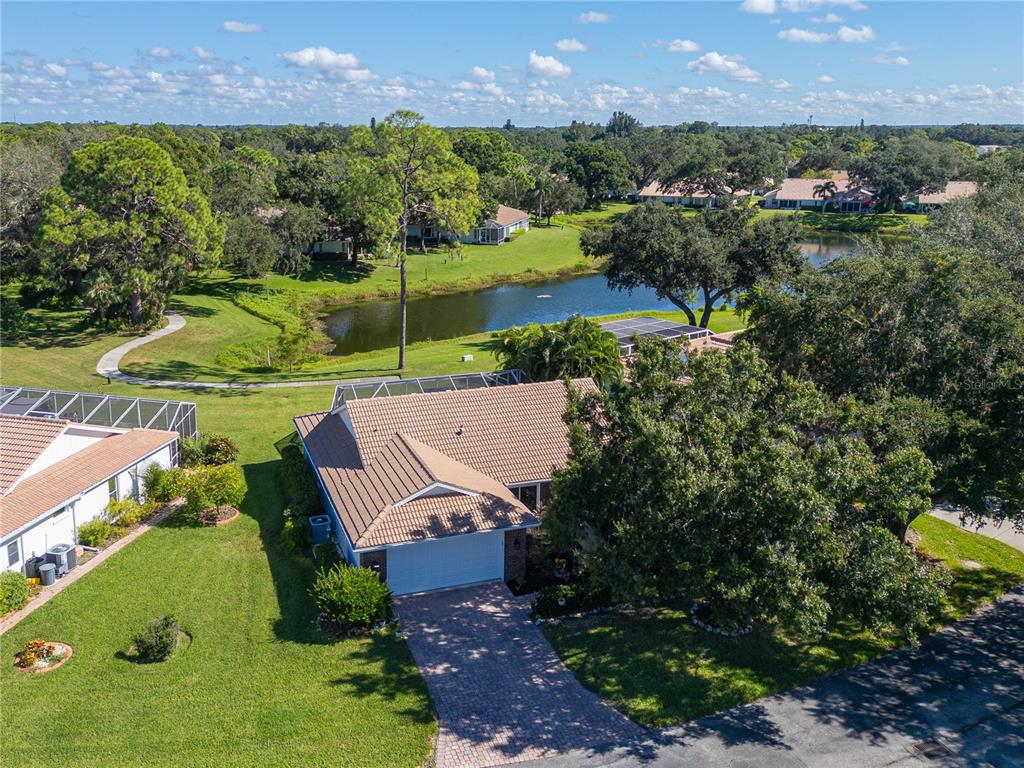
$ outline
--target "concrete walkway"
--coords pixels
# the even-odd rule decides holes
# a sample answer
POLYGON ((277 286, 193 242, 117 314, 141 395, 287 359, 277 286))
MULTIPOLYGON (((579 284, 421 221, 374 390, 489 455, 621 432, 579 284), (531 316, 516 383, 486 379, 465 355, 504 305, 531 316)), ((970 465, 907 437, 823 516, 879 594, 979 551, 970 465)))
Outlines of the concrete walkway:
POLYGON ((265 382, 206 382, 154 379, 134 376, 122 372, 119 367, 123 358, 128 352, 179 330, 187 324, 185 318, 177 312, 168 309, 165 314, 168 320, 167 325, 151 332, 145 336, 133 339, 118 346, 103 355, 97 364, 96 369, 97 374, 110 380, 139 385, 198 390, 211 389, 249 390, 309 387, 361 383, 375 383, 400 380, 400 376, 394 375, 371 377, 301 381, 265 382))
POLYGON ((66 575, 57 579, 53 585, 45 587, 21 609, 5 616, 0 622, 0 636, 5 633, 70 585, 90 572, 132 542, 179 509, 185 503, 183 499, 170 503, 146 521, 120 539, 111 544, 85 563, 80 565, 66 575))
POLYGON ((959 512, 948 506, 934 507, 929 514, 933 516, 958 526, 963 530, 980 534, 995 539, 1024 552, 1024 532, 1016 530, 1011 523, 1005 522, 997 524, 989 523, 980 528, 970 525, 961 524, 959 512))
POLYGON ((622 768, 880 768, 1022 768, 1024 762, 1024 591, 1017 589, 969 617, 925 638, 919 648, 894 651, 875 661, 823 678, 815 683, 663 731, 658 734, 602 749, 581 749, 562 756, 526 764, 535 768, 569 768, 599 766, 622 768))
POLYGON ((540 630, 529 618, 530 596, 514 597, 503 583, 495 583, 396 599, 396 613, 408 637, 408 645, 429 689, 439 720, 435 765, 439 768, 478 768, 558 754, 582 747, 592 748, 642 737, 646 732, 581 685, 561 661, 540 630))

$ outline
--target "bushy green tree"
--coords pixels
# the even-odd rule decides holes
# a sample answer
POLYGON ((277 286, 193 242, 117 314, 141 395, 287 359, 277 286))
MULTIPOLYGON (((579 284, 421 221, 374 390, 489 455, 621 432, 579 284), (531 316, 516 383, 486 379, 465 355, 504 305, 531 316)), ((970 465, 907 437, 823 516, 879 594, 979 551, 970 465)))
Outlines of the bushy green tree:
POLYGON ((597 323, 576 313, 563 322, 550 325, 533 324, 522 327, 514 327, 496 334, 499 344, 495 351, 500 367, 508 369, 522 369, 534 382, 572 378, 591 377, 601 385, 617 381, 622 376, 622 366, 616 339, 597 323))
POLYGON ((942 190, 950 179, 957 178, 962 160, 956 149, 948 143, 933 141, 922 135, 912 134, 905 137, 891 137, 866 157, 852 159, 849 170, 855 179, 865 184, 875 191, 878 209, 884 211, 898 209, 901 205, 901 198, 922 191, 929 192, 942 190))
POLYGON ((584 233, 581 241, 584 252, 593 256, 609 256, 606 273, 610 287, 629 290, 646 285, 684 311, 691 324, 707 328, 714 306, 721 300, 760 283, 781 284, 801 269, 805 261, 798 248, 799 224, 794 217, 779 217, 753 222, 755 212, 748 208, 734 207, 722 210, 704 209, 696 216, 687 216, 680 210, 658 203, 649 203, 636 207, 609 228, 584 233), (704 306, 699 321, 695 312, 698 306, 704 306))
POLYGON ((618 150, 603 142, 573 142, 566 147, 563 158, 557 169, 586 192, 588 200, 591 204, 597 204, 608 195, 626 192, 629 187, 629 176, 626 158, 618 150))
MULTIPOLYGON (((910 556, 889 556, 905 545, 880 523, 894 506, 905 502, 906 488, 892 489, 878 479, 887 475, 886 463, 899 453, 921 452, 894 430, 876 428, 858 402, 832 400, 809 383, 774 373, 747 344, 727 353, 706 353, 681 360, 676 346, 662 340, 641 339, 631 380, 583 397, 572 394, 569 415, 571 453, 567 468, 556 473, 544 524, 553 545, 572 555, 582 580, 618 600, 663 599, 676 595, 709 600, 715 624, 736 628, 749 621, 782 622, 810 633, 820 631, 834 618, 850 614, 911 633, 925 627, 938 595, 926 567, 910 556), (871 542, 849 534, 859 526, 873 526, 871 542)), ((927 500, 927 475, 910 490, 927 500)))
POLYGON ((125 320, 138 327, 156 322, 172 293, 181 288, 190 272, 219 263, 223 241, 223 228, 211 213, 204 195, 191 187, 165 151, 148 139, 122 136, 109 141, 90 143, 75 153, 59 187, 45 192, 38 245, 41 252, 40 273, 57 289, 66 292, 85 286, 83 300, 102 320, 125 320))

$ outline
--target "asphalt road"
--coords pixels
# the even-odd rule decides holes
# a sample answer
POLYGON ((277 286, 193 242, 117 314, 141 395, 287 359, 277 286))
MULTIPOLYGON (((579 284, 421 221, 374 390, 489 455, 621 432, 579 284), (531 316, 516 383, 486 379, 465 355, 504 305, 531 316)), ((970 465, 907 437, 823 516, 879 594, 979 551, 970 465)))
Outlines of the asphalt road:
POLYGON ((578 766, 613 766, 617 768, 829 768, 909 768, 922 766, 1024 768, 1024 588, 1005 595, 996 603, 926 639, 919 648, 898 650, 870 663, 823 678, 815 683, 658 733, 649 738, 599 749, 581 750, 521 765, 539 768, 568 768, 578 766))

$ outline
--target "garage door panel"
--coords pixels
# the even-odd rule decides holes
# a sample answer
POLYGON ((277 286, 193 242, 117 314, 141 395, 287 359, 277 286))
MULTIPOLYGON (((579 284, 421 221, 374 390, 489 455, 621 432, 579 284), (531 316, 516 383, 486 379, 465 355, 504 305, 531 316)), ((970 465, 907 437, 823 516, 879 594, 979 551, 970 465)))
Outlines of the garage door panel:
POLYGON ((504 531, 497 531, 435 540, 389 548, 387 565, 388 583, 393 593, 397 595, 440 589, 478 582, 502 579, 504 574, 504 531))

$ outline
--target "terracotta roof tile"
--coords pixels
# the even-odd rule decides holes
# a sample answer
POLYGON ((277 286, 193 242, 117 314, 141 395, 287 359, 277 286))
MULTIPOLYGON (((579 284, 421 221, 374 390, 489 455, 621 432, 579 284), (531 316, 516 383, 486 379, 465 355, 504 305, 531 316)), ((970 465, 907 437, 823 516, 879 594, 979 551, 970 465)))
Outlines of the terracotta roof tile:
POLYGON ((498 226, 502 227, 509 226, 525 219, 529 219, 529 214, 524 211, 500 204, 499 205, 495 217, 487 220, 487 224, 493 223, 498 226))
POLYGON ((0 498, 0 535, 6 535, 77 496, 178 438, 177 432, 145 429, 134 429, 124 433, 104 438, 21 481, 9 494, 0 498))
POLYGON ((949 181, 943 190, 932 193, 921 193, 917 195, 918 204, 945 204, 957 198, 968 197, 977 193, 978 187, 978 183, 971 181, 949 181))
POLYGON ((512 501, 489 494, 474 495, 448 494, 446 495, 421 497, 397 506, 387 507, 361 539, 359 546, 370 547, 451 536, 482 531, 539 524, 539 520, 512 496, 512 501))
POLYGON ((6 494, 22 475, 49 446, 61 435, 68 425, 68 421, 25 416, 3 415, 0 418, 0 494, 6 494))

